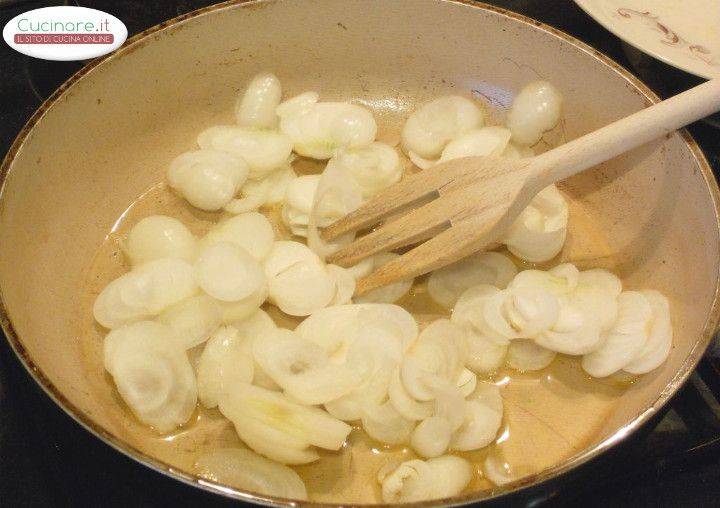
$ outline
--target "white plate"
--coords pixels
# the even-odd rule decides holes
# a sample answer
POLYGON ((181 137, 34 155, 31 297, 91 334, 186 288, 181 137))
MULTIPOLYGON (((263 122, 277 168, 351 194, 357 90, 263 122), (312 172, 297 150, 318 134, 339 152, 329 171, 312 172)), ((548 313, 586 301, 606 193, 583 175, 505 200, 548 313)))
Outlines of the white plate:
POLYGON ((720 0, 574 0, 577 4, 599 23, 623 40, 654 57, 668 64, 699 76, 708 78, 720 76, 720 0))

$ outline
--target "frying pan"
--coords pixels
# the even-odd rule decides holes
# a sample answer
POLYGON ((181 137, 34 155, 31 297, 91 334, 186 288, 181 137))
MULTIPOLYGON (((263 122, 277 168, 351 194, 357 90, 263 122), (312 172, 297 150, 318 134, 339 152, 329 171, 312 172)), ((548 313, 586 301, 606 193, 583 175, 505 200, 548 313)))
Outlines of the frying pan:
MULTIPOLYGON (((193 148, 195 135, 207 126, 230 121, 231 105, 242 86, 258 71, 271 70, 280 76, 285 96, 316 89, 325 100, 353 100, 374 110, 384 142, 397 142, 401 123, 418 104, 445 93, 469 95, 495 109, 503 109, 523 83, 540 78, 551 80, 565 95, 565 118, 539 149, 572 139, 659 100, 647 87, 606 57, 565 34, 527 18, 479 3, 433 0, 268 0, 218 4, 166 22, 130 39, 120 50, 83 68, 50 97, 25 125, 2 163, 0 206, 0 284, 3 329, 18 357, 51 398, 84 427, 117 450, 162 473, 198 487, 258 503, 286 506, 290 501, 246 492, 197 478, 191 465, 206 441, 231 446, 238 440, 219 415, 200 411, 188 427, 171 436, 158 436, 135 420, 123 406, 101 364, 102 330, 92 322, 91 303, 104 284, 126 270, 116 239, 137 219, 154 212, 180 216, 199 235, 214 217, 192 210, 162 184, 166 167, 177 154, 193 148)), ((656 414, 687 378, 704 351, 718 323, 719 222, 717 185, 704 157, 688 133, 682 130, 564 182, 562 189, 571 202, 569 237, 561 257, 583 268, 604 267, 618 272, 627 288, 656 288, 670 297, 675 341, 669 358, 659 369, 636 379, 587 380, 573 359, 560 358, 541 375, 508 377, 503 389, 509 435, 504 453, 519 480, 499 488, 478 479, 462 496, 423 504, 459 504, 494 498, 554 479, 612 447, 656 414)), ((303 471, 313 502, 373 502, 372 472, 361 467, 375 464, 370 444, 359 442, 330 459, 303 471)))

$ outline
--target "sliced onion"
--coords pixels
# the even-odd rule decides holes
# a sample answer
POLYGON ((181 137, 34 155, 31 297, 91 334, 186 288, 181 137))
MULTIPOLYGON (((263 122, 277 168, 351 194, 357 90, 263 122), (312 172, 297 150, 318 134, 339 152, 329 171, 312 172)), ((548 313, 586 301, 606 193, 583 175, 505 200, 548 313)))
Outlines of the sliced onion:
POLYGON ((509 228, 503 241, 507 246, 511 253, 520 258, 530 262, 537 263, 548 261, 557 255, 562 249, 566 238, 569 213, 567 202, 555 186, 551 185, 540 191, 509 228))
POLYGON ((435 388, 436 380, 451 383, 455 382, 463 368, 467 352, 467 346, 464 331, 444 318, 435 321, 425 328, 416 341, 408 351, 403 361, 401 369, 401 379, 404 387, 413 398, 420 401, 428 401, 436 398, 435 388))
POLYGON ((501 254, 493 252, 483 252, 471 256, 453 264, 432 272, 428 281, 428 293, 434 301, 447 308, 452 308, 459 298, 461 294, 471 287, 481 284, 488 284, 502 289, 506 287, 517 273, 517 269, 512 261, 507 257, 501 254))
POLYGON ((555 127, 560 118, 562 106, 562 97, 559 91, 550 83, 546 81, 534 81, 523 87, 515 98, 507 118, 507 126, 512 132, 512 138, 514 142, 520 145, 530 146, 536 144, 540 139, 543 133, 555 127))
POLYGON ((231 420, 238 435, 252 450, 272 460, 282 464, 297 465, 310 463, 316 461, 320 458, 318 454, 311 446, 309 442, 270 425, 258 419, 245 416, 242 412, 226 403, 225 405, 220 405, 220 409, 224 416, 231 420))
POLYGON ((164 325, 150 321, 142 321, 112 330, 104 340, 104 362, 106 370, 112 375, 120 395, 140 421, 155 428, 158 432, 167 432, 187 422, 195 409, 197 398, 197 390, 195 376, 184 350, 174 343, 172 331, 164 325))
POLYGON ((254 373, 254 363, 252 353, 252 338, 246 333, 240 333, 238 329, 231 326, 219 328, 208 341, 199 360, 197 372, 197 379, 200 402, 207 408, 216 407, 223 393, 238 383, 251 383, 254 373))
POLYGON ((336 399, 348 393, 360 381, 353 371, 329 362, 327 356, 321 347, 288 330, 277 329, 274 333, 265 335, 262 339, 254 341, 253 352, 255 360, 268 375, 291 397, 301 403, 311 405, 322 404, 336 399))
POLYGON ((648 338, 645 344, 632 361, 623 367, 624 371, 634 374, 644 374, 656 368, 666 360, 671 350, 673 333, 670 317, 669 303, 666 297, 657 291, 651 290, 640 291, 650 304, 652 312, 652 322, 650 326, 648 338))
POLYGON ((420 169, 424 170, 428 169, 433 166, 439 161, 435 160, 432 160, 424 158, 412 151, 408 151, 408 157, 412 163, 420 169))
POLYGON ((153 215, 143 219, 133 226, 129 233, 124 247, 133 266, 138 266, 146 262, 164 258, 176 258, 192 262, 196 254, 196 239, 188 229, 178 220, 174 218, 160 215, 153 215))
POLYGON ((302 114, 313 108, 314 104, 318 102, 320 96, 315 92, 305 92, 283 102, 277 106, 276 111, 277 115, 281 117, 288 117, 302 114))
POLYGON ((356 283, 354 276, 350 270, 344 268, 336 265, 327 265, 327 271, 334 281, 336 289, 335 295, 331 301, 331 305, 342 305, 351 303, 352 297, 355 291, 356 283))
POLYGON ((253 294, 266 283, 262 268, 259 264, 247 251, 233 243, 222 241, 210 245, 201 252, 195 264, 195 273, 199 285, 205 292, 221 301, 232 302, 237 302, 253 294))
POLYGON ((367 145, 374 141, 377 130, 377 126, 371 112, 358 105, 342 102, 319 102, 311 104, 307 103, 294 114, 284 111, 281 115, 280 130, 292 140, 294 151, 301 155, 317 159, 329 159, 338 148, 353 148, 367 145))
POLYGON ((185 349, 190 349, 204 342, 221 323, 222 311, 214 299, 205 295, 201 295, 186 299, 165 310, 159 315, 158 320, 172 329, 179 346, 185 349))
POLYGON ((303 406, 292 401, 285 395, 247 384, 236 384, 221 397, 219 405, 220 411, 233 422, 239 417, 257 420, 266 427, 276 430, 293 438, 302 440, 319 447, 331 450, 338 450, 344 443, 351 429, 349 425, 334 418, 324 411, 314 407, 303 406))
POLYGON ((320 175, 304 175, 298 177, 291 182, 287 189, 285 201, 282 211, 282 218, 285 223, 291 230, 294 235, 301 236, 307 236, 307 229, 316 191, 321 177, 320 175))
POLYGON ((206 452, 197 459, 194 465, 196 471, 202 476, 212 481, 229 485, 236 488, 262 494, 291 499, 307 500, 307 492, 303 481, 295 471, 288 467, 267 459, 249 450, 237 448, 222 448, 206 452))
POLYGON ((352 149, 340 149, 328 163, 336 165, 351 174, 362 190, 362 196, 366 199, 377 194, 384 189, 400 180, 403 170, 398 154, 392 147, 380 142, 374 142, 369 145, 352 149))
POLYGON ((608 330, 613 324, 617 317, 617 297, 622 290, 622 283, 616 275, 604 269, 592 269, 579 273, 577 285, 571 297, 572 303, 586 315, 593 318, 603 331, 608 330))
POLYGON ((363 428, 368 435, 372 438, 383 443, 392 444, 399 444, 408 443, 412 432, 415 425, 413 421, 405 419, 388 401, 383 404, 378 405, 372 404, 366 404, 362 409, 362 416, 361 420, 363 428))
POLYGON ((503 152, 508 144, 511 134, 509 130, 503 127, 493 126, 470 130, 462 135, 452 140, 446 145, 438 162, 439 163, 464 157, 477 156, 500 156, 503 152))
POLYGON ((555 352, 538 345, 530 340, 516 340, 511 342, 508 350, 507 361, 508 366, 521 372, 541 370, 551 364, 556 355, 555 352))
POLYGON ((216 303, 220 306, 222 313, 222 323, 227 324, 232 324, 238 321, 242 321, 256 312, 265 301, 268 295, 268 288, 266 282, 250 295, 242 299, 235 302, 227 302, 216 300, 216 303))
POLYGON ((328 164, 322 174, 316 191, 308 225, 308 246, 319 256, 323 259, 343 246, 351 242, 354 237, 354 233, 348 233, 328 243, 320 237, 319 228, 325 227, 357 208, 363 201, 362 190, 354 178, 340 167, 334 164, 328 164))
POLYGON ((230 202, 247 178, 248 174, 248 166, 243 159, 232 154, 217 150, 204 149, 181 154, 171 162, 167 175, 169 184, 192 205, 203 210, 212 211, 218 210, 230 202))
POLYGON ((600 348, 584 356, 582 360, 582 368, 593 377, 606 377, 622 369, 634 359, 644 346, 648 338, 652 321, 652 308, 647 298, 641 293, 633 291, 624 291, 618 297, 618 313, 616 321, 610 330, 606 333, 600 348))
POLYGON ((480 449, 492 443, 495 439, 502 421, 502 400, 496 386, 489 383, 478 383, 478 389, 465 403, 465 409, 464 420, 460 428, 454 432, 450 445, 451 449, 459 451, 467 451, 480 449))
POLYGON ((445 453, 449 445, 452 432, 451 424, 444 418, 435 416, 426 419, 419 423, 415 428, 411 437, 411 445, 416 452, 421 456, 427 458, 437 457, 445 453))
POLYGON ((262 73, 255 76, 250 82, 245 92, 239 99, 235 108, 236 121, 239 125, 247 128, 266 129, 274 129, 278 123, 278 118, 275 111, 281 100, 282 91, 279 79, 273 73, 262 73))
POLYGON ((329 307, 315 312, 298 325, 295 331, 304 338, 321 346, 334 361, 344 363, 350 346, 355 339, 362 336, 363 329, 374 329, 384 337, 393 337, 401 351, 405 351, 410 343, 418 336, 418 326, 413 316, 400 306, 388 304, 352 304, 329 307))
POLYGON ((269 280, 269 294, 271 301, 287 314, 301 316, 308 315, 328 305, 334 297, 336 288, 334 279, 330 275, 317 255, 304 245, 297 242, 280 241, 275 243, 265 263, 265 271, 269 280))
POLYGON ((285 199, 287 189, 290 184, 297 176, 289 163, 288 163, 256 179, 249 179, 242 187, 240 191, 243 197, 231 201, 223 208, 230 213, 234 214, 238 214, 256 210, 263 206, 268 206, 280 203, 285 199))
POLYGON ((113 328, 156 315, 168 307, 195 294, 198 289, 191 264, 181 260, 165 258, 148 262, 112 281, 98 296, 94 303, 93 311, 96 321, 106 328, 113 328))
POLYGON ((403 128, 402 135, 402 144, 406 152, 413 152, 423 158, 430 159, 437 159, 448 142, 472 129, 481 127, 484 122, 483 114, 474 102, 466 98, 458 96, 443 96, 423 105, 409 117, 403 128))
MULTIPOLYGON (((492 340, 499 345, 508 344, 508 338, 502 335, 496 333, 486 324, 484 316, 484 309, 487 303, 501 292, 499 288, 485 284, 480 284, 470 288, 463 292, 456 303, 451 316, 451 321, 465 330, 470 337, 474 335, 481 335, 492 340)), ((480 351, 482 345, 478 345, 480 351)))
POLYGON ((468 356, 466 362, 466 367, 478 375, 487 375, 495 373, 504 363, 508 348, 508 344, 500 344, 484 335, 473 330, 466 329, 466 333, 468 346, 468 356))
POLYGON ((460 374, 456 382, 456 385, 459 389, 463 397, 467 397, 475 391, 477 384, 477 378, 476 374, 472 371, 466 368, 460 374))
POLYGON ((255 179, 263 177, 285 164, 292 151, 292 141, 286 136, 279 132, 264 130, 252 130, 233 125, 219 125, 208 128, 199 134, 197 140, 198 144, 202 149, 215 150, 231 154, 244 160, 249 167, 249 176, 255 179))
POLYGON ((268 278, 270 301, 276 305, 285 313, 297 316, 306 316, 328 305, 335 295, 335 283, 320 259, 309 249, 304 245, 297 242, 281 241, 275 243, 264 264, 265 272, 268 278))
POLYGON ((466 459, 452 455, 446 455, 430 459, 426 463, 430 467, 433 481, 434 498, 448 498, 460 494, 468 485, 472 479, 474 473, 471 463, 466 459))
POLYGON ((434 406, 432 401, 418 401, 412 398, 405 388, 401 380, 400 374, 400 370, 396 369, 393 374, 389 387, 388 393, 390 402, 397 411, 406 419, 415 421, 429 418, 434 413, 434 406))
POLYGON ((262 261, 267 255, 272 247, 274 240, 274 233, 271 224, 265 216, 256 212, 250 212, 237 215, 219 223, 212 228, 200 242, 201 250, 219 242, 230 242, 242 248, 258 261, 262 261))
POLYGON ((433 471, 423 460, 411 460, 402 463, 392 471, 385 474, 380 482, 382 485, 382 497, 384 502, 389 503, 409 503, 421 501, 434 498, 434 493, 433 484, 435 481, 433 471))

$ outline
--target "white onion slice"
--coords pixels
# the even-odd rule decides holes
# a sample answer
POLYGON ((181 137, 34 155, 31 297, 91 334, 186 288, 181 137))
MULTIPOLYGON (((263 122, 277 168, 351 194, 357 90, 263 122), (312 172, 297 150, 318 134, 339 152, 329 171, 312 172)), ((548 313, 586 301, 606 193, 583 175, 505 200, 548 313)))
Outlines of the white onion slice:
POLYGON ((285 164, 292 152, 292 141, 286 136, 280 132, 264 130, 250 130, 236 125, 219 125, 208 128, 198 135, 197 142, 202 149, 215 150, 231 154, 244 160, 249 168, 249 176, 254 179, 262 178, 285 164))
POLYGON ((405 388, 401 380, 400 374, 400 370, 396 369, 393 374, 388 390, 389 400, 395 409, 405 418, 409 420, 423 420, 432 416, 434 409, 433 401, 418 401, 412 398, 405 388))
POLYGON ((433 484, 435 480, 433 472, 426 462, 417 459, 404 462, 397 466, 393 471, 389 471, 380 478, 380 482, 382 486, 382 498, 385 503, 412 503, 434 498, 434 493, 433 484))
POLYGON ((411 437, 411 445, 416 452, 421 456, 427 458, 437 457, 445 453, 449 445, 452 433, 452 429, 450 424, 445 418, 434 416, 424 420, 417 425, 414 430, 411 437))
POLYGON ((283 102, 276 107, 276 112, 279 117, 288 117, 302 114, 312 109, 319 99, 319 95, 315 92, 305 92, 283 102))
POLYGON ((282 464, 297 465, 306 464, 316 461, 320 458, 317 452, 313 449, 308 441, 270 425, 258 419, 245 416, 239 409, 227 403, 220 407, 221 413, 231 421, 236 431, 241 440, 254 451, 272 460, 282 464))
POLYGON ((164 258, 176 258, 192 262, 196 254, 196 239, 183 223, 174 218, 160 215, 153 215, 140 220, 130 231, 124 246, 126 252, 133 266, 137 266, 149 261, 164 258))
POLYGON ((282 210, 282 217, 283 221, 290 229, 293 234, 299 236, 307 236, 307 229, 316 191, 321 177, 320 175, 304 175, 298 177, 291 182, 287 189, 285 201, 282 210))
POLYGON ((455 383, 464 366, 465 359, 467 354, 467 346, 464 331, 446 319, 438 319, 425 328, 416 341, 408 351, 403 361, 401 369, 401 379, 404 387, 413 398, 420 401, 428 401, 436 398, 435 389, 438 381, 444 381, 448 383, 455 383))
POLYGON ((221 301, 234 302, 241 300, 251 295, 265 284, 266 280, 261 266, 247 251, 233 243, 222 241, 210 245, 201 252, 195 264, 195 273, 199 285, 205 292, 221 301))
POLYGON ((461 451, 477 450, 486 446, 494 441, 502 421, 502 399, 496 386, 489 383, 480 382, 475 393, 469 397, 465 404, 465 411, 464 420, 461 427, 454 432, 450 445, 451 449, 461 451))
POLYGON ((350 173, 362 190, 362 196, 366 199, 375 195, 384 189, 399 181, 402 175, 403 168, 397 153, 392 147, 380 142, 374 142, 366 146, 352 149, 340 149, 328 163, 338 166, 343 170, 350 173))
POLYGON ((431 273, 428 282, 428 293, 433 300, 447 308, 452 308, 462 293, 471 287, 481 284, 488 284, 502 289, 506 287, 517 273, 517 269, 512 261, 507 256, 494 252, 483 252, 468 257, 462 260, 431 273))
POLYGON ((222 448, 206 452, 197 459, 194 466, 199 475, 209 480, 252 492, 279 497, 298 500, 307 500, 307 492, 303 481, 295 471, 288 467, 267 459, 247 449, 233 448, 222 448))
POLYGON ((361 420, 363 428, 368 435, 372 438, 383 443, 392 444, 401 444, 408 443, 415 424, 413 421, 405 419, 388 401, 383 404, 366 404, 362 409, 362 416, 361 420))
POLYGON ((282 91, 279 79, 273 73, 262 73, 255 76, 250 82, 244 93, 238 100, 235 109, 236 121, 240 126, 259 129, 274 129, 278 123, 278 117, 275 111, 281 100, 282 91))
POLYGON ((460 374, 456 382, 456 385, 460 391, 463 397, 467 397, 474 392, 477 386, 477 375, 472 371, 466 368, 460 374))
POLYGON ((351 303, 352 297, 356 287, 356 280, 352 273, 348 269, 335 265, 327 265, 327 271, 334 281, 336 289, 335 294, 331 302, 331 305, 342 305, 351 303))
POLYGON ((618 313, 616 321, 610 330, 604 336, 602 345, 596 350, 584 356, 582 360, 582 368, 593 377, 606 377, 620 370, 630 363, 642 349, 647 341, 652 321, 652 308, 647 298, 641 293, 633 291, 624 291, 617 297, 618 313))
POLYGON ((190 349, 203 343, 220 324, 222 317, 222 310, 214 299, 205 295, 199 295, 182 301, 168 308, 159 315, 158 321, 170 327, 179 346, 185 349, 190 349))
POLYGON ((330 242, 326 242, 320 237, 318 229, 329 225, 336 220, 357 208, 363 201, 362 190, 354 178, 346 171, 334 164, 328 164, 322 174, 314 199, 313 206, 308 224, 308 246, 322 258, 351 242, 354 237, 354 233, 348 233, 330 242))
POLYGON ((511 136, 511 132, 504 127, 492 126, 474 129, 450 141, 443 150, 438 163, 442 163, 447 161, 464 157, 477 156, 500 156, 507 146, 511 136))
POLYGON ((237 384, 227 391, 220 400, 219 406, 221 412, 233 422, 237 417, 254 419, 268 427, 294 438, 303 440, 313 445, 330 450, 338 450, 344 443, 351 429, 349 425, 332 417, 327 413, 318 408, 305 406, 298 404, 282 394, 247 384, 237 384))
POLYGON ((567 202, 554 185, 550 185, 538 193, 508 229, 504 241, 511 253, 520 258, 530 262, 537 263, 548 261, 557 255, 562 249, 566 238, 569 213, 567 202))
POLYGON ((334 280, 330 275, 319 257, 303 244, 289 241, 277 241, 274 245, 264 263, 265 272, 268 279, 270 301, 276 305, 284 312, 290 315, 301 316, 306 316, 328 305, 334 297, 336 288, 334 280))
POLYGON ((530 340, 515 340, 510 343, 506 361, 508 366, 521 372, 541 370, 551 364, 556 355, 555 352, 538 345, 530 340))
POLYGON ((336 399, 348 393, 359 381, 358 377, 351 371, 339 365, 330 363, 323 349, 315 343, 306 340, 290 330, 279 329, 254 341, 253 354, 255 360, 268 375, 291 397, 298 402, 309 405, 322 404, 336 399))
POLYGON ((458 96, 443 96, 423 105, 410 116, 403 127, 402 136, 402 144, 406 152, 413 152, 423 158, 430 159, 437 159, 448 142, 472 129, 481 127, 484 122, 483 114, 475 103, 466 98, 458 96))
POLYGON ((94 303, 93 311, 96 321, 106 328, 113 328, 156 315, 168 307, 195 294, 198 288, 191 265, 182 260, 165 258, 148 262, 119 277, 106 286, 98 296, 94 303))
POLYGON ((535 81, 524 86, 515 98, 507 118, 507 126, 512 132, 512 138, 514 142, 520 145, 530 146, 536 144, 540 139, 543 133, 555 127, 560 118, 562 106, 562 97, 560 93, 553 85, 546 81, 535 81))
POLYGON ((232 324, 235 322, 244 320, 256 312, 265 301, 268 295, 268 291, 267 282, 248 296, 235 302, 227 302, 216 300, 216 303, 221 307, 222 315, 221 320, 223 324, 232 324))
POLYGON ((192 205, 203 210, 210 211, 218 210, 230 202, 247 178, 249 169, 244 159, 223 151, 208 149, 183 153, 172 161, 169 167, 167 175, 169 184, 192 205))
POLYGON ((242 198, 235 199, 226 204, 224 209, 230 213, 234 214, 238 214, 256 210, 263 206, 268 206, 280 203, 285 199, 287 189, 290 184, 297 176, 289 163, 280 167, 257 179, 248 179, 240 190, 242 198))
MULTIPOLYGON (((491 340, 499 345, 503 345, 508 343, 507 337, 494 333, 486 323, 484 317, 484 309, 488 302, 499 294, 501 290, 493 286, 485 284, 479 284, 468 289, 461 294, 454 307, 451 317, 451 321, 465 330, 470 340, 474 340, 473 337, 478 335, 491 340)), ((477 352, 482 352, 485 345, 480 342, 477 346, 477 352)))
POLYGON ((112 375, 120 395, 140 421, 155 428, 158 432, 167 432, 187 422, 195 409, 197 398, 197 390, 195 376, 184 350, 174 343, 171 330, 164 325, 150 321, 141 321, 111 331, 105 338, 104 347, 104 364, 106 369, 112 375))
POLYGON ((265 216, 256 212, 249 212, 240 214, 220 222, 211 229, 200 242, 200 250, 219 242, 230 242, 242 248, 258 261, 262 261, 267 256, 274 242, 274 234, 272 226, 265 216))
POLYGON ((443 456, 434 458, 427 460, 427 464, 430 468, 433 481, 432 481, 434 493, 433 498, 446 498, 458 495, 466 488, 472 479, 474 473, 472 464, 466 459, 452 455, 445 455, 443 456))
POLYGON ((468 346, 468 356, 466 360, 466 367, 476 374, 483 376, 495 373, 503 365, 508 349, 508 344, 500 344, 494 340, 486 336, 471 329, 466 329, 466 333, 468 346))
POLYGON ((254 370, 254 363, 252 355, 252 338, 246 333, 242 333, 234 326, 220 327, 207 342, 199 361, 197 372, 197 379, 200 402, 207 408, 216 407, 223 393, 238 383, 249 383, 253 380, 254 370))
POLYGON ((624 371, 634 374, 644 374, 660 366, 668 358, 672 345, 673 332, 670 317, 669 303, 666 297, 657 291, 653 290, 640 291, 649 303, 652 311, 652 322, 650 326, 648 338, 645 344, 632 361, 623 367, 624 371))
POLYGON ((292 140, 294 151, 301 155, 317 159, 330 159, 334 154, 335 150, 342 148, 353 148, 367 145, 374 141, 377 130, 377 126, 371 112, 361 106, 343 102, 318 102, 311 104, 307 103, 293 113, 286 111, 281 112, 280 130, 292 140))

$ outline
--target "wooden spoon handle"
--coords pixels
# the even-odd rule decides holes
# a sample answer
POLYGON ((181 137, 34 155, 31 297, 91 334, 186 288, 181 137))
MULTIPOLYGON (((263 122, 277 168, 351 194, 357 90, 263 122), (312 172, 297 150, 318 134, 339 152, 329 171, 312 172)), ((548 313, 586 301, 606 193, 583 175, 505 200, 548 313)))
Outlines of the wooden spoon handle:
POLYGON ((720 110, 720 77, 702 84, 567 143, 534 158, 530 165, 536 172, 540 188, 564 179, 650 141, 672 132, 686 125, 720 110))

